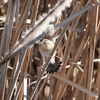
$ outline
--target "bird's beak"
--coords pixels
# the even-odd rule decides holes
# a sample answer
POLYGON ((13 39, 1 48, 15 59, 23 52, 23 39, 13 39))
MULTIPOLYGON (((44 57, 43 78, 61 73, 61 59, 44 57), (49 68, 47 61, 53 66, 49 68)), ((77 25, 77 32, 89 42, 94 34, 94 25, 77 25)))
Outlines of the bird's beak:
POLYGON ((38 44, 39 45, 43 43, 40 41, 38 41, 34 44, 38 44))

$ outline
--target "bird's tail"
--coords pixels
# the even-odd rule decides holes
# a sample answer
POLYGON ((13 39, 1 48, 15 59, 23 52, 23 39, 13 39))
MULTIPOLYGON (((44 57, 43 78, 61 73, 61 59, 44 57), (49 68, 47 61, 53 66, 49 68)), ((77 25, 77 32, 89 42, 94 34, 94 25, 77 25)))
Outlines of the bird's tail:
POLYGON ((56 56, 55 57, 55 63, 50 63, 47 69, 48 74, 49 73, 53 73, 56 72, 60 69, 62 65, 62 61, 60 57, 56 56))

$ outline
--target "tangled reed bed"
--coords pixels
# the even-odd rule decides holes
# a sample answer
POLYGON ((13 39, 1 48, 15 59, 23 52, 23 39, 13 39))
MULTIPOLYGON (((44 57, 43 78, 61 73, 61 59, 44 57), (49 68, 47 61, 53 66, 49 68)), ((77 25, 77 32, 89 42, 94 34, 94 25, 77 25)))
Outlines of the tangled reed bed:
POLYGON ((100 82, 99 76, 100 64, 100 33, 100 22, 99 18, 100 14, 99 8, 100 4, 98 0, 57 0, 10 0, 6 1, 1 0, 0 3, 0 59, 0 100, 23 100, 21 99, 28 100, 99 100, 100 82), (55 45, 44 66, 44 69, 41 69, 42 62, 42 58, 39 52, 38 47, 38 42, 45 38, 51 40, 56 38, 55 45), (52 55, 55 51, 58 56, 62 59, 62 65, 58 72, 52 73, 54 74, 45 73, 52 55))

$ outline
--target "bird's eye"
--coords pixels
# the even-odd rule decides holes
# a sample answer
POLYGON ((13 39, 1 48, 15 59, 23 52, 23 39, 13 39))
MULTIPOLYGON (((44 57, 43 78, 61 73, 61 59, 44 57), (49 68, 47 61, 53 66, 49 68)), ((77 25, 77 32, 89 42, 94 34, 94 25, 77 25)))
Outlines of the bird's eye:
POLYGON ((45 44, 46 44, 46 42, 42 43, 45 44))

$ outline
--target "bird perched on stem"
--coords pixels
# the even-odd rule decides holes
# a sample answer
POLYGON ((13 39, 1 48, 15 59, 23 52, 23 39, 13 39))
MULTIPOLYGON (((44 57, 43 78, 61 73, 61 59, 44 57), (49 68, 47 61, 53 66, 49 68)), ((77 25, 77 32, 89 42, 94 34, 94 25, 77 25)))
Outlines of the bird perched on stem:
MULTIPOLYGON (((39 51, 42 57, 43 61, 43 66, 50 55, 51 52, 54 47, 54 42, 50 40, 46 39, 43 39, 41 43, 40 41, 39 47, 39 51)), ((59 67, 61 67, 61 62, 59 58, 55 56, 56 52, 55 51, 51 59, 48 67, 47 70, 48 73, 53 73, 57 71, 58 71, 59 67)))

